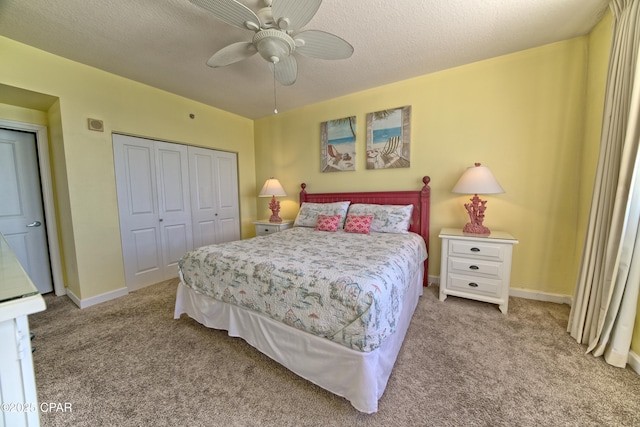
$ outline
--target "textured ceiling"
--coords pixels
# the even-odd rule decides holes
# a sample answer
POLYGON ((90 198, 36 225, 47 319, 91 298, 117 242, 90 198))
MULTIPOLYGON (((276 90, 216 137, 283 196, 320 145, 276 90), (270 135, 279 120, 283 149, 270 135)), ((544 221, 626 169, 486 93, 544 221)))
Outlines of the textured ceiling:
MULTIPOLYGON (((405 79, 586 34, 600 20, 608 5, 606 0, 324 0, 316 15, 303 29, 319 29, 338 35, 353 45, 355 50, 351 59, 334 61, 318 60, 297 55, 299 69, 297 82, 291 86, 277 86, 278 108, 281 112, 405 79)), ((138 81, 252 119, 272 115, 274 82, 268 64, 258 55, 223 68, 212 69, 205 64, 213 53, 233 42, 251 40, 252 32, 233 27, 217 19, 210 13, 184 0, 0 0, 0 35, 78 62, 138 81)), ((263 6, 262 0, 239 0, 254 11, 263 6)))

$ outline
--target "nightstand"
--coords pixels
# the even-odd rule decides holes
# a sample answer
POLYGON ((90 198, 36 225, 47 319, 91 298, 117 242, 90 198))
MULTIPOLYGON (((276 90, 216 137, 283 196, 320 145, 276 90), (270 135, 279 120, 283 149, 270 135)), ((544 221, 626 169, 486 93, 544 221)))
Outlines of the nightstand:
POLYGON ((255 226, 256 236, 262 236, 282 231, 291 228, 293 225, 294 220, 284 220, 280 223, 275 223, 271 222, 267 219, 253 222, 255 226))
POLYGON ((508 233, 500 231, 492 231, 489 236, 477 236, 464 234, 461 229, 443 228, 438 236, 442 239, 441 265, 439 299, 444 302, 448 295, 472 299, 499 305, 502 314, 507 314, 513 245, 519 243, 517 239, 508 233))

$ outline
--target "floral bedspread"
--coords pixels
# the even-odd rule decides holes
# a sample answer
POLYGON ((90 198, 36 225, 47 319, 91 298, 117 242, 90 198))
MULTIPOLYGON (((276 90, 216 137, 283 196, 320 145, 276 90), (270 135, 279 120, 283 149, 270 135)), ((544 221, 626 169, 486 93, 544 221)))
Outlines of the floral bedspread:
POLYGON ((233 304, 253 310, 297 328, 331 340, 358 351, 368 352, 379 347, 386 337, 394 333, 408 282, 427 257, 424 241, 418 234, 372 233, 368 235, 349 233, 316 231, 312 228, 296 227, 271 235, 199 248, 184 255, 179 264, 183 282, 197 292, 233 304))

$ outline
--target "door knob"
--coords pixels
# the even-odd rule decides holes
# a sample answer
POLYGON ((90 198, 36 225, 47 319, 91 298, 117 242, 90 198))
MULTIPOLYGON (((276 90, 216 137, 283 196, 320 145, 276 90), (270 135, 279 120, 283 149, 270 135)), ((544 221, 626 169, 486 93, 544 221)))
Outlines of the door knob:
POLYGON ((41 222, 37 221, 35 221, 31 223, 26 226, 27 227, 37 227, 41 226, 41 222))

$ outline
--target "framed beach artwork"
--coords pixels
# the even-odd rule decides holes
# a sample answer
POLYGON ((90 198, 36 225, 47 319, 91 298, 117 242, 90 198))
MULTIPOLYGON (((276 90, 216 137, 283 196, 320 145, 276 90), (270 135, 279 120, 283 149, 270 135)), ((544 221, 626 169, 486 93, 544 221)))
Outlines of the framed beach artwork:
POLYGON ((355 116, 345 118, 327 121, 321 123, 321 168, 322 172, 328 172, 351 171, 355 170, 355 151, 356 129, 356 120, 355 116))
POLYGON ((398 108, 380 111, 367 114, 366 118, 367 130, 366 153, 366 169, 406 168, 410 167, 410 133, 411 105, 398 108))

